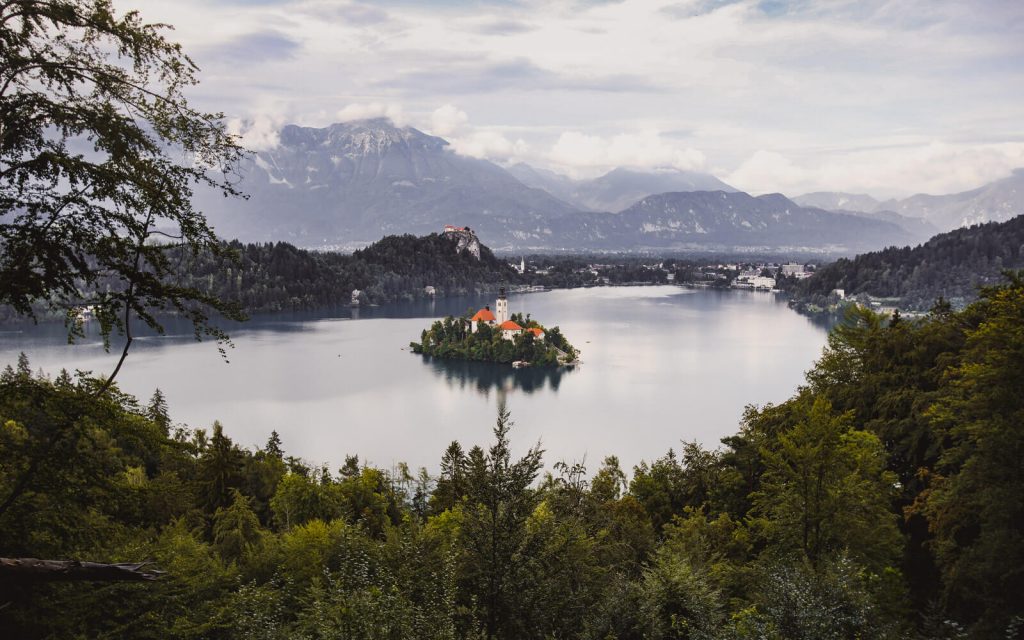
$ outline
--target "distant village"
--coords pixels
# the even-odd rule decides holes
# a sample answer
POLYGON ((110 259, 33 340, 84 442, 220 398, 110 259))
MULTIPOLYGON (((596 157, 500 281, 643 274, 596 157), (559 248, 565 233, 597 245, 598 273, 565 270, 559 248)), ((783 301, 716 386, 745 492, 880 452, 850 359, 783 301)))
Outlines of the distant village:
POLYGON ((605 286, 647 284, 676 284, 684 286, 742 289, 764 291, 776 291, 782 278, 801 280, 814 274, 815 265, 799 263, 757 262, 711 262, 700 264, 691 261, 663 260, 646 262, 629 259, 613 262, 582 262, 570 266, 557 263, 551 264, 550 258, 542 257, 535 260, 521 259, 517 262, 510 262, 510 266, 531 281, 542 282, 549 278, 572 277, 577 285, 605 286))

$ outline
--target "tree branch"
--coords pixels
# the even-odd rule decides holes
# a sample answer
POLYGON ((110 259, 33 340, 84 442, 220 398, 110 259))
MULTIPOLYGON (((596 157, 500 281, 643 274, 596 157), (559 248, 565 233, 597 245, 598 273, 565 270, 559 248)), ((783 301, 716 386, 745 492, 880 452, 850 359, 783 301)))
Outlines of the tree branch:
POLYGON ((166 573, 155 569, 146 569, 151 563, 147 562, 137 563, 119 563, 111 564, 72 560, 45 560, 33 558, 0 558, 0 581, 15 583, 46 581, 154 581, 166 573))

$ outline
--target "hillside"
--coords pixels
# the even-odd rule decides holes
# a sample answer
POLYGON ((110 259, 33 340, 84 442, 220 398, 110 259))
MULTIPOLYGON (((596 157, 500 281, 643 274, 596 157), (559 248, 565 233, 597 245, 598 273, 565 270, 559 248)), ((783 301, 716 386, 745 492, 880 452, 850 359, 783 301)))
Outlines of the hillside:
POLYGON ((916 247, 893 247, 840 260, 818 269, 814 276, 803 281, 788 284, 795 305, 804 310, 825 309, 837 301, 829 294, 836 289, 843 289, 847 297, 856 296, 893 299, 885 303, 907 311, 926 311, 941 296, 958 308, 976 299, 979 286, 999 282, 1003 270, 1024 268, 1024 215, 1006 222, 983 224, 938 235, 916 247))
POLYGON ((409 235, 389 236, 351 255, 303 250, 286 243, 244 244, 237 241, 230 243, 240 259, 237 264, 200 261, 185 277, 188 284, 204 287, 219 298, 237 302, 248 312, 312 309, 350 303, 353 290, 359 290, 361 303, 381 303, 425 297, 425 287, 433 286, 439 296, 453 295, 496 290, 502 285, 519 282, 519 274, 499 259, 484 245, 478 245, 479 258, 468 249, 458 250, 458 238, 448 234, 433 233, 423 237, 409 235))

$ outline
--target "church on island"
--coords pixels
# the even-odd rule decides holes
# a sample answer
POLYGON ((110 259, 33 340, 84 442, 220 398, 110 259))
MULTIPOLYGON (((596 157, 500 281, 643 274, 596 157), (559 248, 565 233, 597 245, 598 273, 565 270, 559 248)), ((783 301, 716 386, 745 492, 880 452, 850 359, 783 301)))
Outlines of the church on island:
POLYGON ((501 331, 503 339, 514 340, 515 336, 525 331, 531 332, 536 340, 543 340, 545 334, 541 328, 524 328, 510 318, 505 288, 501 287, 493 312, 488 305, 481 309, 471 318, 471 332, 476 333, 480 324, 486 324, 501 331))
POLYGON ((488 306, 458 318, 451 316, 433 322, 430 328, 422 331, 420 342, 409 342, 413 353, 436 357, 510 364, 514 367, 573 365, 577 363, 578 352, 566 339, 557 326, 546 330, 540 323, 521 313, 511 314, 505 288, 501 288, 494 307, 488 306))

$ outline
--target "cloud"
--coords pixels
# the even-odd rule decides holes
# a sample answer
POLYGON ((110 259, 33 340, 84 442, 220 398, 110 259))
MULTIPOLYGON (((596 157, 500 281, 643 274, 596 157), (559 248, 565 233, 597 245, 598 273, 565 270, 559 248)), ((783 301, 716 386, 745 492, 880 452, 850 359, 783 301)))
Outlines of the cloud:
POLYGON ((444 137, 449 141, 452 150, 461 155, 501 162, 520 159, 529 152, 529 145, 521 138, 512 140, 499 130, 471 125, 467 113, 455 105, 449 103, 437 108, 430 114, 428 130, 432 135, 444 137))
POLYGON ((451 141, 453 150, 461 155, 501 162, 505 162, 522 159, 529 151, 529 146, 523 139, 511 140, 499 132, 487 129, 474 131, 467 135, 456 138, 451 141))
POLYGON ((300 51, 302 46, 299 40, 281 32, 273 30, 267 30, 245 34, 234 38, 222 44, 208 48, 203 57, 209 59, 223 61, 228 61, 234 64, 243 63, 248 65, 275 61, 288 60, 292 58, 300 51))
POLYGON ((548 155, 548 161, 571 170, 591 168, 609 168, 620 167, 647 168, 670 167, 681 170, 699 170, 704 167, 705 159, 703 152, 692 148, 680 146, 664 139, 657 131, 649 130, 636 133, 625 133, 607 137, 589 135, 576 131, 569 131, 561 134, 548 155))
POLYGON ((535 30, 537 27, 522 21, 511 19, 489 19, 471 26, 471 30, 484 35, 494 35, 499 36, 519 34, 535 30))
POLYGON ((394 103, 371 102, 373 103, 350 103, 335 113, 336 121, 343 122, 375 118, 389 118, 395 126, 405 126, 409 121, 401 105, 394 103))
POLYGON ((778 191, 796 195, 810 182, 810 171, 795 165, 791 160, 776 152, 761 149, 755 152, 725 179, 738 188, 753 193, 761 193, 778 191))
POLYGON ((379 116, 412 123, 459 142, 467 153, 509 154, 523 140, 531 164, 591 172, 617 164, 644 166, 708 166, 747 181, 754 190, 847 189, 950 191, 1002 170, 1013 155, 990 145, 1018 142, 1024 108, 1024 40, 1020 36, 1024 3, 989 0, 968 3, 928 0, 636 0, 624 3, 583 0, 441 0, 437 2, 348 0, 144 0, 142 19, 176 25, 172 36, 202 63, 201 85, 189 91, 196 107, 238 115, 257 113, 265 105, 297 122, 318 126, 334 121, 340 107, 344 118, 379 116), (432 112, 449 103, 453 111, 432 112))
POLYGON ((307 9, 322 17, 338 19, 345 23, 359 26, 376 25, 387 23, 390 19, 389 13, 377 7, 362 3, 354 2, 339 5, 334 0, 330 2, 320 5, 313 9, 307 9))
POLYGON ((465 126, 468 122, 468 117, 465 111, 463 111, 451 104, 446 104, 432 112, 431 119, 430 131, 433 135, 445 137, 459 133, 465 126))
POLYGON ((284 118, 262 114, 247 118, 232 118, 227 123, 227 130, 230 134, 239 136, 244 147, 252 151, 263 151, 277 146, 279 142, 279 131, 286 122, 284 118))
POLYGON ((900 197, 916 193, 944 194, 968 190, 1009 175, 1014 169, 1024 166, 1024 142, 971 145, 932 141, 917 145, 834 154, 797 161, 775 151, 757 150, 724 179, 737 188, 754 193, 779 192, 795 195, 818 190, 863 192, 882 197, 894 196, 900 197))
POLYGON ((376 87, 397 89, 416 94, 424 93, 471 94, 499 91, 518 91, 539 92, 548 91, 571 92, 651 92, 660 90, 648 77, 640 74, 606 74, 587 71, 574 74, 561 74, 543 68, 524 57, 497 62, 480 62, 476 60, 453 61, 449 59, 435 65, 424 63, 417 71, 403 72, 393 77, 383 77, 375 83, 376 87))

